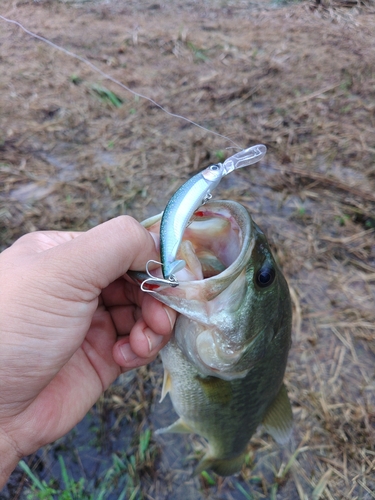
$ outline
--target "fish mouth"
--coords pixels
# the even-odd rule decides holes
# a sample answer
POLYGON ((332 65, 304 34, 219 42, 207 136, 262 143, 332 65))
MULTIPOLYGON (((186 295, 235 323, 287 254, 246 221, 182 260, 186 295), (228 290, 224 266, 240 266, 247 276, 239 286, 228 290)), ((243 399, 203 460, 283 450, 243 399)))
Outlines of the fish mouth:
MULTIPOLYGON (((176 258, 185 262, 185 267, 177 272, 175 277, 180 289, 185 290, 189 287, 203 286, 207 292, 210 286, 216 288, 214 283, 230 276, 233 280, 243 268, 244 263, 248 254, 252 224, 251 218, 243 206, 235 202, 224 200, 222 201, 208 202, 196 211, 184 232, 182 240, 176 258)), ((148 280, 143 286, 146 291, 159 291, 171 288, 170 283, 162 283, 162 271, 160 267, 151 272, 156 281, 148 280)), ((142 223, 150 232, 154 233, 156 241, 159 237, 162 213, 147 220, 142 223)), ((175 295, 177 290, 173 290, 175 295)))
MULTIPOLYGON (((146 291, 152 292, 155 298, 180 313, 176 323, 174 340, 186 357, 198 370, 203 375, 213 375, 228 380, 246 375, 248 368, 240 367, 239 362, 247 345, 242 318, 244 305, 248 300, 249 289, 246 275, 256 238, 256 230, 248 211, 241 205, 232 201, 221 201, 209 202, 197 210, 184 233, 177 257, 186 261, 186 266, 176 273, 177 287, 163 279, 161 268, 153 269, 151 278, 145 273, 129 272, 130 276, 146 291)), ((162 213, 143 222, 144 226, 158 238, 162 213)), ((246 321, 245 330, 249 329, 246 321)))

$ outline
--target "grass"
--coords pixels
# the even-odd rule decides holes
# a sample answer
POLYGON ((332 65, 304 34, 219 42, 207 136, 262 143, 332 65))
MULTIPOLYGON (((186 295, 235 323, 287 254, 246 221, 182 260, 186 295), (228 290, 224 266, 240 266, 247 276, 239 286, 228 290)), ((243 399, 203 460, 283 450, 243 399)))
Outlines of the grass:
POLYGON ((202 477, 205 482, 208 486, 214 486, 216 485, 216 481, 215 478, 206 471, 202 471, 201 474, 202 477))
POLYGON ((75 85, 80 85, 78 84, 82 83, 82 79, 78 74, 74 73, 70 76, 70 81, 75 85))
POLYGON ((237 483, 236 486, 238 490, 242 493, 243 497, 247 500, 252 500, 254 499, 253 495, 246 491, 243 486, 239 483, 237 483))
MULTIPOLYGON (((27 475, 31 482, 31 486, 29 490, 26 494, 26 498, 29 500, 37 499, 42 500, 54 500, 57 498, 60 500, 91 500, 103 498, 103 494, 99 492, 99 495, 89 494, 85 493, 85 481, 83 477, 79 481, 75 481, 71 476, 70 478, 63 459, 60 455, 59 461, 63 486, 58 488, 56 485, 56 481, 51 479, 48 484, 44 480, 40 480, 31 470, 27 464, 23 461, 19 461, 19 466, 27 475)), ((104 489, 102 493, 106 493, 104 489)))
POLYGON ((121 98, 113 92, 104 87, 97 84, 95 84, 91 86, 91 90, 105 103, 114 106, 115 108, 119 108, 122 106, 123 102, 122 98, 121 98))
POLYGON ((36 472, 32 470, 24 460, 19 462, 19 466, 31 483, 25 494, 28 500, 36 499, 41 500, 101 500, 109 498, 124 499, 136 498, 140 500, 144 498, 141 488, 141 479, 144 468, 149 467, 153 449, 151 443, 151 430, 147 429, 139 434, 138 445, 133 449, 133 453, 113 453, 105 468, 100 475, 90 479, 85 477, 76 478, 77 473, 73 473, 72 466, 67 467, 62 453, 58 457, 59 468, 55 471, 54 476, 49 475, 48 481, 39 478, 36 472))
POLYGON ((222 150, 218 150, 214 152, 216 158, 218 162, 224 162, 226 158, 225 152, 222 150))
POLYGON ((187 40, 186 44, 188 48, 192 53, 194 58, 194 61, 198 63, 202 63, 207 62, 209 58, 207 49, 204 49, 197 46, 192 42, 187 40))
MULTIPOLYGON (((146 395, 140 385, 141 377, 123 375, 124 385, 117 384, 112 386, 80 424, 51 447, 43 449, 43 453, 20 462, 19 467, 30 484, 22 498, 48 500, 113 500, 124 499, 143 500, 148 489, 147 485, 160 449, 153 439, 151 428, 146 425, 141 400, 147 402, 146 395), (129 418, 130 414, 133 422, 139 421, 138 431, 129 434, 129 427, 122 418, 129 418), (129 391, 138 393, 137 402, 129 395, 129 391), (113 413, 117 414, 117 419, 113 420, 113 413), (138 394, 139 388, 144 395, 138 394)), ((144 373, 148 374, 148 368, 143 368, 144 373)))

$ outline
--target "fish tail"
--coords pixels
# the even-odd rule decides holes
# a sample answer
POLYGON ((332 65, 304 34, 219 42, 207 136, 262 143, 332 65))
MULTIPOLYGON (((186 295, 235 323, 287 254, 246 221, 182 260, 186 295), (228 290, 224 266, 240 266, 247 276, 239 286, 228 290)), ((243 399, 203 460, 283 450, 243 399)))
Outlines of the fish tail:
POLYGON ((194 471, 194 475, 198 475, 203 471, 209 469, 221 476, 229 476, 236 473, 240 471, 244 462, 246 453, 244 452, 237 456, 226 459, 213 457, 206 454, 198 464, 194 471))

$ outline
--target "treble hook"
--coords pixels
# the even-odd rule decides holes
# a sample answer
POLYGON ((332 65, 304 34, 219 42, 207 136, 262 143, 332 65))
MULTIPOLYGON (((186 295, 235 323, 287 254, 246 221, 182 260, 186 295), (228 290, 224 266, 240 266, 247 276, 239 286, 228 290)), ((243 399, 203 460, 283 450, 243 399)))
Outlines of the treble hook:
POLYGON ((149 268, 149 264, 152 263, 157 264, 161 266, 163 265, 162 263, 151 259, 146 264, 146 272, 149 277, 140 284, 141 291, 151 293, 155 290, 147 289, 144 284, 157 285, 168 285, 172 287, 178 287, 179 283, 174 275, 170 275, 167 279, 157 277, 151 274, 149 268))

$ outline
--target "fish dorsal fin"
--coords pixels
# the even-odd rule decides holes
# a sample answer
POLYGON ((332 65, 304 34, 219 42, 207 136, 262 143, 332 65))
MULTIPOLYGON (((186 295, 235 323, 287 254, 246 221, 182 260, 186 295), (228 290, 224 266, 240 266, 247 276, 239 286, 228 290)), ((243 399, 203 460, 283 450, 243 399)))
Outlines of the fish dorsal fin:
POLYGON ((178 419, 178 420, 169 426, 164 428, 158 429, 156 432, 157 435, 167 433, 194 433, 195 431, 181 418, 178 419))
POLYGON ((277 443, 282 445, 287 443, 291 434, 293 423, 293 418, 292 411, 286 388, 283 383, 278 394, 268 409, 263 419, 263 425, 266 431, 274 438, 277 443))
POLYGON ((171 388, 171 383, 172 383, 170 374, 168 370, 164 368, 164 374, 162 390, 161 395, 160 402, 162 402, 167 394, 170 392, 171 388))

